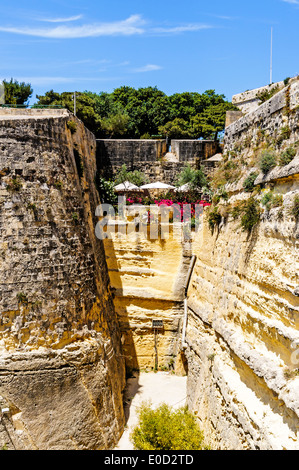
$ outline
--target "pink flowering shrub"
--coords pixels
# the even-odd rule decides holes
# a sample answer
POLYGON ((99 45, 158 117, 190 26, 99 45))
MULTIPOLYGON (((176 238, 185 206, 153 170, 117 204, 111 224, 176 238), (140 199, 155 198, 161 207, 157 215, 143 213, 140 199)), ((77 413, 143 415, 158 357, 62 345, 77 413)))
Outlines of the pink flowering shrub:
POLYGON ((188 193, 184 195, 184 201, 180 200, 180 196, 176 196, 168 193, 169 194, 164 195, 159 198, 152 199, 149 197, 132 196, 127 198, 127 205, 139 204, 148 205, 152 205, 165 206, 173 209, 173 211, 170 211, 170 223, 174 220, 182 222, 185 221, 185 222, 191 219, 191 222, 195 222, 195 218, 196 212, 195 208, 197 204, 203 207, 210 206, 212 204, 205 200, 201 199, 196 199, 193 194, 188 195, 188 193), (186 208, 184 217, 184 205, 190 205, 190 207, 186 208))

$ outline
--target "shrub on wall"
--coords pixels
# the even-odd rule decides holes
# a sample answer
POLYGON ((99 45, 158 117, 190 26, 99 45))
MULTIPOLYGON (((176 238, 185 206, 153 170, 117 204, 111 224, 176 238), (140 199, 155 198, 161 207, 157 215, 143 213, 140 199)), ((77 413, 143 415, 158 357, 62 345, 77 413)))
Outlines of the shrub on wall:
POLYGON ((279 160, 279 164, 282 166, 288 165, 293 159, 295 157, 296 153, 296 149, 293 147, 289 147, 286 151, 282 153, 279 160))
POLYGON ((266 151, 264 153, 263 151, 260 161, 260 167, 261 171, 265 174, 269 171, 276 166, 276 159, 274 154, 266 151))
POLYGON ((221 221, 221 216, 218 210, 218 208, 217 206, 210 210, 210 211, 208 215, 208 221, 209 227, 213 234, 215 227, 219 226, 219 225, 221 221))
POLYGON ((252 197, 250 197, 246 202, 243 207, 243 214, 241 220, 241 226, 244 232, 245 231, 251 232, 254 226, 259 222, 260 218, 261 210, 259 206, 259 202, 252 197))
POLYGON ((251 172, 250 174, 245 180, 243 184, 243 187, 246 192, 252 192, 254 188, 254 183, 258 175, 258 173, 256 172, 251 172))
POLYGON ((296 218, 297 221, 299 218, 299 195, 296 195, 294 199, 291 211, 292 215, 296 218))

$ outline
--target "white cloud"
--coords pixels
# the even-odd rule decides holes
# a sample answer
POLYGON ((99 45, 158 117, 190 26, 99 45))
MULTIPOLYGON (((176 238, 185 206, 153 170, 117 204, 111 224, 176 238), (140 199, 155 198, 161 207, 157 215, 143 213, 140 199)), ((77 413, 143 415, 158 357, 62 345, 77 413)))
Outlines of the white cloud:
POLYGON ((152 27, 146 26, 146 22, 141 15, 136 14, 131 16, 124 20, 111 22, 106 22, 75 25, 68 25, 67 23, 73 22, 82 18, 82 15, 72 16, 65 18, 42 18, 37 21, 53 23, 52 26, 43 27, 37 26, 26 26, 22 27, 16 26, 0 26, 0 32, 6 32, 21 35, 52 39, 65 39, 82 38, 106 36, 126 36, 146 34, 154 34, 158 35, 173 34, 177 34, 187 32, 194 32, 213 27, 205 24, 192 23, 184 25, 179 25, 167 27, 152 27), (54 25, 54 23, 64 23, 66 24, 54 25))
POLYGON ((148 64, 142 67, 133 69, 133 72, 139 73, 155 71, 163 69, 162 68, 162 67, 158 65, 152 64, 148 64))
POLYGON ((65 25, 52 28, 18 27, 0 27, 0 31, 5 32, 24 35, 42 37, 46 38, 65 39, 82 38, 103 36, 122 35, 129 35, 140 34, 144 32, 142 26, 144 22, 140 15, 133 15, 126 19, 126 20, 107 23, 102 23, 88 24, 80 26, 67 26, 65 25))
POLYGON ((78 16, 73 16, 65 18, 39 18, 38 20, 43 22, 56 23, 60 23, 71 22, 76 21, 82 18, 84 16, 82 15, 76 15, 78 16))
POLYGON ((281 0, 287 3, 297 5, 299 6, 299 0, 281 0))
POLYGON ((188 24, 188 25, 169 27, 162 27, 154 28, 153 27, 152 32, 156 33, 169 34, 175 34, 185 32, 190 32, 202 30, 211 28, 211 26, 210 25, 200 24, 188 24))

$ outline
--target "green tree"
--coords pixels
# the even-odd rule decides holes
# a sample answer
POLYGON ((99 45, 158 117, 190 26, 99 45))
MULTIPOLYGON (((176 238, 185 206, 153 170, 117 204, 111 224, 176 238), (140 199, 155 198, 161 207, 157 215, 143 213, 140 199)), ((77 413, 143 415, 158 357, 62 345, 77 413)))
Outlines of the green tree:
POLYGON ((186 184, 189 183, 191 191, 192 190, 198 189, 208 185, 207 179, 202 169, 194 169, 188 164, 187 164, 180 173, 177 178, 176 182, 177 186, 181 186, 186 184))
POLYGON ((194 416, 188 411, 186 407, 174 410, 166 404, 162 404, 158 408, 154 410, 147 404, 143 404, 138 411, 139 420, 139 424, 133 431, 131 437, 135 450, 207 450, 204 444, 204 436, 198 425, 194 416))
POLYGON ((144 173, 137 170, 131 171, 128 170, 126 165, 124 164, 117 173, 115 177, 114 181, 116 185, 123 183, 126 181, 128 181, 137 186, 141 186, 141 185, 149 183, 149 182, 148 178, 144 175, 144 173))
POLYGON ((192 133, 194 137, 202 137, 206 139, 213 137, 217 140, 218 133, 224 130, 225 126, 226 112, 233 109, 236 109, 235 106, 230 103, 226 102, 220 102, 222 103, 214 104, 209 106, 200 114, 198 114, 191 119, 192 129, 192 133))
POLYGON ((160 126, 158 129, 159 134, 161 134, 165 136, 167 136, 172 139, 180 139, 189 138, 191 134, 191 132, 189 122, 181 118, 176 117, 173 121, 169 121, 168 123, 163 126, 160 126))
MULTIPOLYGON (((224 127, 226 110, 235 108, 225 100, 224 95, 215 94, 215 90, 208 90, 202 94, 190 92, 178 93, 168 96, 156 87, 147 87, 136 89, 125 85, 116 89, 112 93, 100 92, 99 94, 86 91, 77 95, 77 115, 92 132, 99 138, 122 136, 124 138, 139 138, 144 135, 167 135, 171 138, 182 138, 206 137, 221 131, 224 127)), ((43 96, 37 96, 38 102, 36 106, 43 105, 60 105, 74 112, 74 103, 72 99, 73 93, 64 93, 60 94, 50 90, 43 96)))
MULTIPOLYGON (((93 96, 86 93, 78 93, 76 100, 76 114, 79 119, 85 124, 87 128, 97 136, 101 136, 102 134, 101 120, 99 114, 95 111, 96 106, 95 101, 93 96)), ((52 90, 46 92, 44 96, 37 95, 38 102, 35 105, 35 107, 44 106, 61 106, 67 109, 72 112, 74 112, 74 104, 73 93, 65 92, 61 94, 57 93, 52 90)))
POLYGON ((117 104, 123 108, 130 118, 128 128, 128 136, 138 138, 147 133, 151 135, 157 135, 159 126, 164 124, 170 119, 168 97, 156 87, 150 87, 135 89, 131 87, 121 87, 113 91, 112 95, 114 103, 117 104))
POLYGON ((114 114, 110 114, 106 117, 101 120, 101 126, 104 131, 108 134, 110 138, 114 138, 123 136, 126 134, 128 126, 129 120, 129 116, 124 112, 120 110, 114 114))
POLYGON ((33 90, 29 83, 21 82, 21 83, 15 80, 11 79, 10 81, 3 80, 4 87, 5 93, 5 103, 13 105, 22 105, 27 106, 30 98, 32 96, 33 90))

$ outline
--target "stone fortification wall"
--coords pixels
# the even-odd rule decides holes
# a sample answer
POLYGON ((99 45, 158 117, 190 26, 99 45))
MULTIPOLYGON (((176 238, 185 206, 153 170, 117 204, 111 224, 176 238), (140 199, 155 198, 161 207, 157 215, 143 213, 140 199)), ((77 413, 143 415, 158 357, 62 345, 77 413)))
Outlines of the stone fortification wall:
POLYGON ((236 106, 245 114, 252 112, 256 110, 260 104, 260 98, 257 96, 261 93, 266 92, 270 92, 274 89, 278 88, 282 88, 285 86, 283 81, 255 89, 246 91, 235 95, 232 98, 232 103, 236 106))
POLYGON ((293 211, 295 199, 299 197, 298 114, 298 82, 295 81, 256 110, 228 127, 225 136, 225 159, 223 166, 230 164, 232 168, 240 169, 241 179, 226 185, 227 198, 212 206, 211 210, 217 209, 222 216, 219 225, 212 231, 208 225, 209 208, 205 215, 203 229, 197 238, 193 249, 197 259, 188 294, 189 313, 185 351, 188 363, 188 404, 199 417, 206 436, 210 437, 212 447, 220 449, 299 449, 299 381, 298 372, 299 368, 298 231, 299 225, 293 211), (258 205, 261 215, 251 231, 243 230, 241 215, 234 211, 250 198, 258 205), (275 153, 278 165, 265 174, 261 172, 258 162, 261 154, 265 150, 275 153), (291 162, 284 166, 279 164, 279 157, 288 148, 298 149, 296 154, 291 162), (243 190, 243 181, 252 172, 257 172, 255 186, 250 193, 243 190), (262 202, 263 196, 270 193, 276 197, 276 204, 268 207, 262 202))
POLYGON ((137 140, 131 139, 127 140, 119 139, 105 139, 101 140, 97 140, 97 161, 98 169, 103 171, 107 174, 113 175, 124 163, 130 171, 135 169, 148 172, 157 165, 157 163, 167 151, 165 140, 145 140, 141 139, 137 140))
POLYGON ((171 140, 171 151, 174 155, 171 161, 167 158, 167 147, 166 140, 139 140, 106 139, 97 141, 97 160, 98 170, 106 177, 110 178, 125 164, 129 170, 138 170, 143 172, 148 178, 152 182, 160 180, 169 184, 173 184, 183 165, 188 163, 197 168, 202 161, 216 154, 219 150, 218 142, 212 141, 186 140, 171 140))
POLYGON ((177 156, 180 162, 195 164, 198 168, 201 161, 205 160, 211 157, 216 154, 219 150, 219 145, 217 141, 203 140, 171 140, 171 149, 173 153, 177 156))
POLYGON ((0 403, 5 412, 0 419, 0 446, 18 449, 106 449, 114 446, 123 430, 124 422, 121 393, 125 383, 124 364, 120 348, 120 337, 109 285, 109 279, 103 247, 94 234, 94 216, 98 198, 94 185, 96 141, 93 135, 71 114, 51 111, 52 118, 44 113, 23 110, 12 118, 5 112, 0 117, 0 314, 0 403), (68 129, 68 120, 75 122, 75 132, 68 129))
POLYGON ((280 137, 283 130, 288 134, 293 136, 293 141, 297 138, 296 135, 298 124, 299 81, 295 80, 288 86, 275 95, 269 100, 262 104, 254 111, 244 116, 227 127, 226 127, 224 140, 225 152, 232 151, 241 148, 247 148, 252 150, 262 139, 267 140, 275 147, 280 143, 280 137))
POLYGON ((27 119, 30 117, 36 119, 42 118, 43 119, 51 117, 70 117, 70 114, 68 110, 64 108, 16 108, 10 107, 6 108, 1 106, 0 113, 1 118, 10 119, 14 119, 18 120, 27 119))
POLYGON ((125 226, 128 232, 128 223, 112 226, 113 230, 110 238, 104 240, 104 244, 111 283, 115 296, 115 307, 118 315, 123 338, 123 346, 128 370, 137 369, 180 368, 180 346, 182 321, 184 313, 183 303, 184 297, 184 285, 192 254, 192 245, 182 239, 180 235, 173 231, 173 225, 169 225, 169 233, 166 239, 152 238, 150 234, 150 227, 145 228, 146 234, 142 231, 136 233, 130 229, 128 235, 123 235, 125 226), (163 320, 163 329, 156 333, 153 327, 152 320, 163 320))

